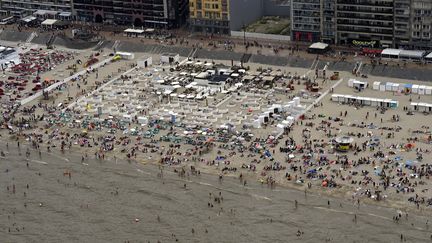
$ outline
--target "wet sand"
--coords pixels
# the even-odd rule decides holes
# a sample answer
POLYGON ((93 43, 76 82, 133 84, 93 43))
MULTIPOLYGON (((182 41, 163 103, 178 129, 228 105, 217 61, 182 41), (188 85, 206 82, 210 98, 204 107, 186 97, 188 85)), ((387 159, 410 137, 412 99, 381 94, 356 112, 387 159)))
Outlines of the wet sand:
POLYGON ((5 158, 0 158, 0 236, 3 242, 156 242, 204 242, 400 242, 400 233, 406 238, 406 242, 429 242, 431 233, 426 224, 428 216, 410 214, 407 219, 403 216, 398 224, 391 220, 398 213, 393 209, 363 204, 357 205, 351 202, 303 192, 298 190, 277 187, 272 189, 250 179, 245 187, 237 178, 224 177, 221 182, 217 176, 204 174, 181 177, 174 173, 172 168, 164 168, 162 177, 158 176, 159 170, 157 166, 132 163, 112 159, 103 161, 88 159, 81 163, 81 157, 68 152, 62 155, 54 151, 50 154, 42 152, 41 158, 36 151, 31 150, 29 160, 25 160, 26 146, 21 144, 21 157, 18 153, 17 145, 10 143, 7 150, 2 142, 1 149, 7 153, 5 158), (209 193, 219 198, 219 191, 223 199, 219 204, 209 193), (63 173, 71 171, 71 178, 63 173), (304 233, 297 236, 298 229, 304 233), (15 193, 11 190, 15 184, 15 193), (295 200, 299 203, 296 209, 295 200), (209 202, 214 205, 209 207, 209 202))

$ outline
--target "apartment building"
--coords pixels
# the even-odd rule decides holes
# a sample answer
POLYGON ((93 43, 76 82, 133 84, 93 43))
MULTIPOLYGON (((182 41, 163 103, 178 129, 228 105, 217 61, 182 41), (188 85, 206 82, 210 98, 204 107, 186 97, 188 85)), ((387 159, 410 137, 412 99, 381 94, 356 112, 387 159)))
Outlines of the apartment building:
POLYGON ((126 25, 143 26, 161 28, 175 28, 181 26, 186 22, 188 11, 188 0, 74 0, 73 3, 74 10, 77 20, 82 21, 87 21, 99 23, 108 23, 120 25, 126 25))
POLYGON ((292 39, 298 41, 307 41, 311 42, 320 41, 339 44, 369 47, 404 47, 417 48, 420 46, 428 47, 432 46, 431 40, 432 10, 432 0, 292 0, 291 12, 292 20, 292 39))
POLYGON ((212 33, 221 34, 229 34, 230 30, 230 0, 189 0, 189 24, 193 31, 200 32, 212 33))
POLYGON ((417 45, 415 46, 427 48, 428 47, 432 47, 432 0, 414 0, 411 4, 410 11, 410 30, 409 28, 410 34, 409 45, 412 46, 417 45))
POLYGON ((321 25, 323 16, 322 11, 321 0, 291 0, 291 23, 292 39, 296 41, 303 41, 312 42, 321 41, 321 34, 322 30, 321 25))
POLYGON ((189 0, 189 25, 192 31, 219 34, 230 34, 230 30, 240 30, 246 26, 258 20, 264 16, 290 16, 290 5, 288 0, 189 0))
POLYGON ((336 42, 342 44, 352 44, 359 41, 373 41, 369 44, 372 46, 392 46, 394 39, 394 8, 394 0, 336 0, 336 42))
POLYGON ((72 7, 72 0, 0 0, 0 15, 5 16, 15 16, 20 18, 37 13, 37 15, 48 17, 53 17, 57 16, 65 18, 71 18, 73 10, 72 7))

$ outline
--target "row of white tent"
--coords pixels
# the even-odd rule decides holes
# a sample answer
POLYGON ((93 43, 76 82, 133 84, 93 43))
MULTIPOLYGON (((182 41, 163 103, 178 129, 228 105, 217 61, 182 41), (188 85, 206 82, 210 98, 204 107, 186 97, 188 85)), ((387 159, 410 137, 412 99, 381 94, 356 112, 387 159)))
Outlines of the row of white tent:
MULTIPOLYGON (((304 108, 300 103, 300 99, 299 97, 295 97, 292 101, 290 101, 283 105, 279 104, 274 104, 261 114, 256 119, 252 121, 252 124, 254 128, 260 128, 262 124, 267 123, 268 123, 271 116, 278 113, 283 112, 291 111, 291 113, 296 113, 296 111, 299 111, 304 109, 304 108)), ((294 123, 295 119, 296 118, 292 116, 288 116, 286 119, 281 122, 281 126, 279 126, 279 128, 283 126, 284 127, 290 126, 294 123)))
POLYGON ((432 112, 432 104, 428 103, 421 103, 411 102, 411 106, 412 110, 422 112, 432 112))
POLYGON ((415 61, 420 61, 424 59, 424 60, 428 62, 432 62, 432 52, 428 54, 428 52, 420 50, 408 50, 398 49, 386 48, 381 52, 381 56, 382 58, 391 59, 410 60, 415 61))
POLYGON ((332 94, 331 99, 332 101, 342 103, 355 103, 363 105, 378 107, 394 108, 398 108, 399 102, 394 100, 388 99, 384 99, 365 97, 356 96, 350 95, 336 94, 332 94))
POLYGON ((383 91, 402 92, 417 94, 422 95, 432 95, 432 86, 421 85, 413 84, 396 83, 388 82, 381 82, 377 81, 373 83, 373 90, 383 91))

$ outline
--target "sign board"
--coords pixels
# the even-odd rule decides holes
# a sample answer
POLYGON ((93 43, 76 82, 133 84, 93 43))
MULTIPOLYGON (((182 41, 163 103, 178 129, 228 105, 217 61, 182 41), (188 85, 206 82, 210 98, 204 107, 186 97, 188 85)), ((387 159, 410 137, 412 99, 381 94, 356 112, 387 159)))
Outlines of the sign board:
POLYGON ((362 40, 350 39, 349 42, 352 45, 358 47, 365 47, 376 48, 380 47, 380 42, 377 40, 362 40))

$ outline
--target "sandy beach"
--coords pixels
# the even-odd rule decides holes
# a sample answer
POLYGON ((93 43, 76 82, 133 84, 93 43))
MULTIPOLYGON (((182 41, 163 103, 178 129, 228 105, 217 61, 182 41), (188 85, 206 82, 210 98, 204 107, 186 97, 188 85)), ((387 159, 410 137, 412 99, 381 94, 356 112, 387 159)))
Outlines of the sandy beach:
MULTIPOLYGON (((212 58, 181 58, 182 63, 191 61, 191 65, 160 64, 160 55, 135 52, 135 59, 112 62, 97 68, 78 68, 87 72, 51 93, 48 99, 38 98, 20 107, 7 100, 10 95, 2 97, 3 126, 1 130, 0 185, 0 238, 6 242, 311 242, 426 242, 432 241, 429 224, 432 193, 429 189, 432 167, 430 163, 431 145, 430 114, 413 111, 410 102, 432 103, 432 96, 372 90, 373 81, 430 85, 425 82, 374 76, 363 78, 341 70, 337 80, 328 80, 334 70, 328 71, 327 79, 315 78, 313 65, 309 68, 248 63, 239 70, 241 64, 230 60, 216 60, 212 58), (192 85, 193 77, 203 71, 208 64, 241 76, 253 75, 254 81, 231 82, 215 87, 192 85), (332 94, 339 94, 397 100, 398 108, 382 108, 331 101, 332 94), (285 105, 297 98, 300 104, 271 117, 269 122, 252 125, 272 104, 285 105), (337 151, 333 139, 346 135, 354 139, 348 152, 337 151), (350 78, 366 82, 370 86, 360 92, 347 85, 350 78), (180 85, 175 96, 163 93, 159 81, 165 85, 180 85), (136 59, 153 58, 153 66, 136 68, 136 59), (289 126, 277 126, 290 116, 298 118, 289 126), (307 90, 308 81, 319 87, 318 92, 307 90), (177 95, 192 95, 192 99, 180 99, 177 95), (178 120, 172 121, 170 114, 175 114, 178 120), (206 95, 205 99, 196 98, 202 94, 206 95), (139 118, 147 118, 142 125, 139 118), (123 114, 131 119, 125 122, 123 114)), ((60 64, 56 70, 42 74, 43 78, 63 79, 74 60, 60 64)), ((102 60, 109 57, 110 50, 75 52, 76 57, 85 60, 96 54, 102 60)))

